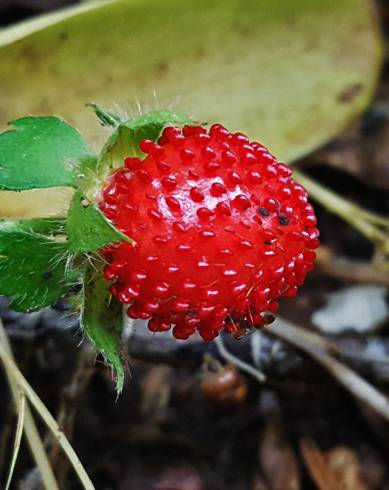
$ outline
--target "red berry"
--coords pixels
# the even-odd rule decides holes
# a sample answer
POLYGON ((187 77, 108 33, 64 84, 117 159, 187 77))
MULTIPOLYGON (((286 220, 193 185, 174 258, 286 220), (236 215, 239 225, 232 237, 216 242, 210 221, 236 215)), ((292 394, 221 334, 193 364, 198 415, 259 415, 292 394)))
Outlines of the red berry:
POLYGON ((197 330, 206 341, 213 340, 222 329, 236 333, 234 325, 250 324, 256 327, 264 326, 277 310, 279 297, 293 297, 313 266, 314 250, 319 244, 315 215, 304 188, 292 180, 290 168, 280 163, 259 143, 250 143, 247 137, 240 133, 231 134, 222 125, 213 125, 209 131, 199 126, 185 126, 182 130, 170 127, 164 130, 158 144, 143 139, 139 147, 146 155, 143 159, 128 157, 123 168, 112 174, 101 194, 100 209, 120 230, 135 240, 136 246, 126 243, 105 248, 103 252, 108 263, 104 273, 106 279, 113 282, 109 291, 128 307, 128 315, 132 318, 149 319, 149 329, 155 332, 172 329, 175 338, 186 339, 197 330))

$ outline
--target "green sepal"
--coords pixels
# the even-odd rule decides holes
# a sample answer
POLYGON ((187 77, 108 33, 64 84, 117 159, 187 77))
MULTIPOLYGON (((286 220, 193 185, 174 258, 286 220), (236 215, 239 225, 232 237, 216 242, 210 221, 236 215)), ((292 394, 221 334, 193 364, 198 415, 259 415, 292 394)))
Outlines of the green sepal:
POLYGON ((139 144, 142 139, 149 139, 153 141, 157 140, 163 128, 170 125, 180 127, 186 124, 195 124, 189 116, 167 111, 153 111, 141 115, 120 123, 105 144, 99 158, 97 171, 101 179, 103 179, 115 170, 123 166, 124 159, 129 156, 145 157, 139 148, 139 144))
POLYGON ((66 293, 73 284, 78 280, 76 271, 68 271, 67 266, 68 249, 65 243, 56 241, 44 236, 27 231, 21 226, 19 232, 16 225, 13 229, 0 229, 0 293, 11 298, 10 307, 16 311, 27 312, 41 309, 50 305, 66 293))
POLYGON ((67 226, 69 250, 72 254, 77 255, 81 253, 96 251, 111 243, 124 241, 133 242, 129 237, 125 235, 114 227, 94 204, 87 199, 80 191, 76 191, 72 200, 68 216, 67 226))
POLYGON ((89 103, 85 106, 93 109, 96 115, 101 122, 103 126, 111 126, 115 127, 119 125, 122 121, 120 117, 104 109, 99 105, 95 103, 89 103))
POLYGON ((90 266, 87 269, 84 276, 84 296, 81 320, 81 325, 85 333, 95 345, 97 350, 102 354, 107 364, 111 365, 114 370, 116 378, 116 389, 119 395, 123 388, 125 373, 124 363, 121 356, 121 338, 124 326, 122 306, 109 292, 109 282, 104 279, 103 274, 102 265, 97 265, 96 269, 90 266))
POLYGON ((13 190, 13 191, 61 186, 74 186, 73 169, 77 162, 89 153, 86 143, 76 129, 61 119, 53 116, 37 117, 28 116, 9 122, 16 128, 0 134, 0 189, 13 190))

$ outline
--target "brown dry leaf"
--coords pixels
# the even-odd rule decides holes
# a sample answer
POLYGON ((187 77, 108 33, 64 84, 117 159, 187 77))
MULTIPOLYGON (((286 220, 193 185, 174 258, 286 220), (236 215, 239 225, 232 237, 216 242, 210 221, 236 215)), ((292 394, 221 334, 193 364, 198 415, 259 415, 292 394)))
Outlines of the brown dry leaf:
POLYGON ((360 463, 356 455, 350 448, 344 447, 338 447, 327 452, 326 457, 329 466, 336 478, 338 482, 339 487, 345 490, 368 490, 368 488, 363 481, 360 463))
POLYGON ((256 475, 253 481, 252 490, 270 490, 266 483, 264 482, 263 478, 258 475, 256 475))
POLYGON ((316 484, 319 490, 369 490, 362 479, 360 465, 357 457, 350 448, 342 447, 335 448, 325 453, 321 451, 315 442, 309 438, 304 438, 300 440, 300 449, 305 464, 313 480, 316 484))
POLYGON ((324 454, 322 453, 313 440, 306 438, 302 438, 299 443, 302 457, 311 477, 320 490, 341 490, 335 477, 335 474, 329 471, 329 467, 324 454))
POLYGON ((224 365, 226 366, 221 366, 215 371, 206 371, 204 372, 201 384, 201 391, 203 396, 207 401, 222 404, 239 404, 243 403, 247 395, 247 381, 240 373, 237 367, 231 364, 224 365))
POLYGON ((297 459, 293 450, 286 439, 282 429, 280 419, 277 417, 270 416, 267 421, 262 441, 260 442, 259 457, 265 476, 272 490, 300 490, 300 478, 297 459))

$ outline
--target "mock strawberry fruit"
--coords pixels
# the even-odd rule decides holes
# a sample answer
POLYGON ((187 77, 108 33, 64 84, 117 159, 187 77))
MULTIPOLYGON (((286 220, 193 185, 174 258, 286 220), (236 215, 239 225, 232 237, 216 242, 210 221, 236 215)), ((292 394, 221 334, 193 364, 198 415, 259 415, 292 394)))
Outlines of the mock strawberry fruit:
POLYGON ((127 306, 130 318, 147 320, 151 331, 166 331, 173 327, 173 336, 185 340, 197 330, 206 341, 212 340, 223 329, 237 334, 242 324, 259 327, 267 323, 271 314, 276 312, 279 298, 296 296, 298 286, 302 285, 308 272, 312 270, 316 249, 319 244, 314 212, 303 187, 292 180, 290 167, 280 163, 259 143, 251 142, 241 133, 232 133, 217 123, 208 130, 199 126, 167 127, 157 143, 144 139, 139 147, 146 155, 144 159, 130 157, 125 160, 124 167, 112 174, 101 195, 100 208, 116 227, 137 242, 135 246, 124 242, 108 247, 103 253, 107 262, 105 277, 112 282, 111 293, 127 306))

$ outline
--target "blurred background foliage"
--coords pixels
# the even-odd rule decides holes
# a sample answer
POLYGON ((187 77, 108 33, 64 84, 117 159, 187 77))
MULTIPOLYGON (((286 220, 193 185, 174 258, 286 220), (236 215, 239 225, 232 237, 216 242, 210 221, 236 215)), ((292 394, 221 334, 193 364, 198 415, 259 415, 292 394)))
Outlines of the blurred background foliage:
MULTIPOLYGON (((372 5, 364 0, 333 0, 283 2, 278 0, 186 0, 158 0, 138 1, 121 0, 106 2, 89 2, 0 32, 0 124, 26 114, 56 114, 70 121, 98 148, 105 135, 99 129, 92 113, 84 108, 85 103, 94 102, 130 115, 139 110, 173 107, 202 121, 222 121, 230 130, 246 132, 252 139, 260 139, 279 159, 290 162, 307 154, 330 139, 366 108, 375 88, 382 59, 382 45, 372 5)), ((52 213, 66 204, 63 194, 44 190, 42 196, 44 212, 52 213)), ((61 6, 58 2, 19 2, 19 9, 31 12, 61 6)), ((10 195, 0 205, 0 215, 15 215, 22 204, 19 195, 17 204, 10 195)), ((36 191, 19 212, 31 214, 41 211, 36 191)))

